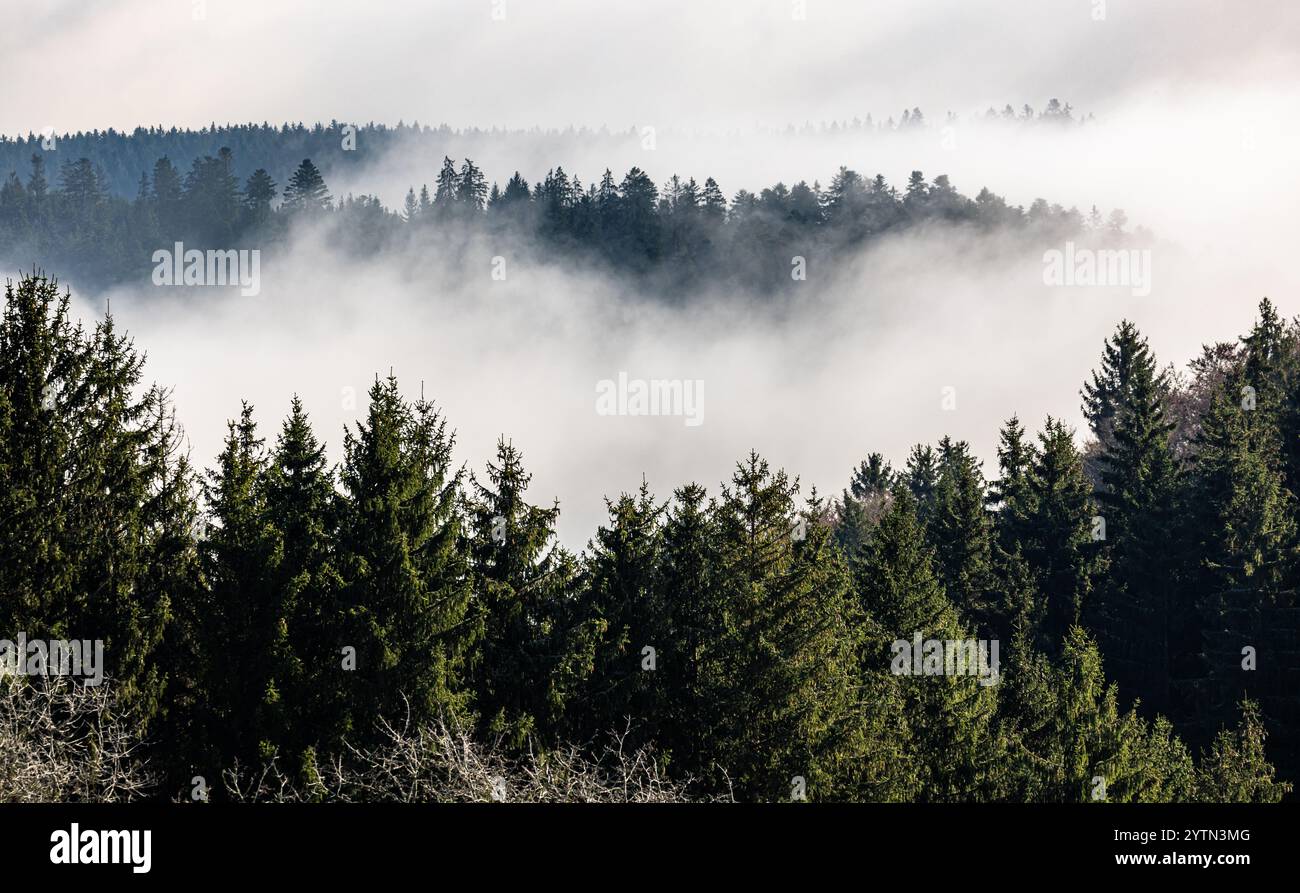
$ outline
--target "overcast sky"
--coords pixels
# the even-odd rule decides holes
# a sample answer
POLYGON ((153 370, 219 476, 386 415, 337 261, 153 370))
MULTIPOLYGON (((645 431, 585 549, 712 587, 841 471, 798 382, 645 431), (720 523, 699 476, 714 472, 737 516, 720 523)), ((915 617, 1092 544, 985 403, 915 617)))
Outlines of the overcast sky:
POLYGON ((659 0, 647 2, 584 0, 424 0, 420 2, 313 0, 0 0, 10 11, 0 32, 0 133, 126 128, 148 123, 183 126, 254 120, 397 121, 507 127, 585 125, 736 128, 893 113, 918 104, 930 115, 1061 98, 1098 114, 1137 95, 1249 81, 1254 84, 1295 82, 1300 34, 1300 5, 1291 0, 811 0, 659 0))

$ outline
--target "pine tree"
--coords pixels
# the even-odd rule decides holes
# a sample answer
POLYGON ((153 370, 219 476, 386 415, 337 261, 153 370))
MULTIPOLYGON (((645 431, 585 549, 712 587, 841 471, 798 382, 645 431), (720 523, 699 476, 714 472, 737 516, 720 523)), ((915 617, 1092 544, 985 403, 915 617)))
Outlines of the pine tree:
POLYGON ((90 333, 70 321, 70 293, 60 294, 57 281, 33 274, 7 286, 0 335, 0 479, 0 592, 0 625, 35 638, 102 641, 106 673, 120 693, 127 717, 142 733, 160 707, 163 678, 156 657, 173 601, 180 596, 191 542, 192 505, 186 468, 176 457, 170 428, 159 420, 165 413, 165 396, 156 387, 139 392, 142 360, 107 315, 90 333))
POLYGON ((243 202, 248 224, 255 227, 264 223, 269 217, 271 204, 276 194, 276 183, 265 169, 259 168, 247 179, 243 192, 243 202))
POLYGON ((1190 498, 1196 590, 1199 594, 1199 640, 1189 632, 1190 649, 1202 653, 1205 663, 1182 675, 1206 678, 1191 684, 1201 734, 1227 720, 1238 700, 1248 695, 1260 703, 1274 724, 1282 720, 1286 727, 1279 738, 1284 764, 1289 764, 1297 747, 1297 711, 1289 677, 1295 665, 1296 649, 1285 630, 1293 627, 1297 611, 1293 580, 1297 559, 1296 499, 1286 486, 1284 462, 1279 450, 1276 413, 1250 406, 1240 395, 1248 374, 1244 368, 1230 373, 1204 416, 1197 439, 1190 498))
POLYGON ((347 722, 341 650, 345 642, 343 584, 337 565, 338 508, 333 475, 326 462, 324 444, 318 443, 300 399, 294 396, 289 417, 284 421, 264 476, 267 514, 283 545, 273 582, 278 614, 286 618, 287 645, 292 674, 283 687, 290 723, 283 755, 298 760, 310 747, 326 752, 337 750, 347 730, 347 722))
POLYGON ((486 482, 473 477, 468 512, 475 603, 483 613, 485 628, 475 670, 478 709, 486 732, 504 735, 517 746, 531 737, 552 738, 564 717, 565 707, 591 671, 598 637, 604 633, 603 622, 583 616, 577 593, 578 564, 572 555, 553 542, 560 507, 542 508, 526 503, 525 494, 532 476, 524 471, 521 453, 503 438, 498 444, 496 464, 488 463, 486 482))
POLYGON ((455 200, 466 209, 472 211, 481 211, 484 206, 487 193, 486 181, 482 172, 468 157, 463 163, 456 182, 455 195, 455 200))
POLYGON ((1293 784, 1274 780, 1275 770, 1268 762, 1264 754, 1265 731, 1257 704, 1245 699, 1241 704, 1241 723, 1235 731, 1224 729, 1219 732, 1196 773, 1196 799, 1205 802, 1230 803, 1277 803, 1293 789, 1293 784))
MULTIPOLYGON (((1155 361, 1146 342, 1132 322, 1122 320, 1114 335, 1104 341, 1101 368, 1092 372, 1092 382, 1086 383, 1081 394, 1083 398, 1083 412, 1095 435, 1105 448, 1113 443, 1114 427, 1120 410, 1128 401, 1137 375, 1154 374, 1155 361)), ((1161 378, 1154 381, 1157 388, 1165 386, 1161 378)))
POLYGON ((1132 710, 1121 711, 1117 688, 1103 677, 1101 654, 1080 626, 1067 632, 1058 663, 1052 663, 1043 654, 1019 648, 1007 674, 1004 712, 1015 731, 1011 762, 1015 769, 1014 799, 1030 802, 1172 802, 1191 798, 1195 772, 1189 753, 1163 717, 1149 725, 1132 710))
POLYGON ((988 501, 991 507, 999 508, 998 525, 999 538, 1004 541, 1018 538, 1015 522, 1028 486, 1029 471, 1033 460, 1033 446, 1025 441, 1025 431, 1017 416, 1012 416, 1001 429, 998 450, 999 478, 990 484, 988 501))
POLYGON ((242 203, 237 180, 232 171, 233 163, 231 151, 223 147, 216 158, 205 156, 195 160, 184 181, 184 207, 188 231, 201 241, 210 245, 231 245, 240 226, 242 203))
POLYGON ((655 673, 666 704, 657 743, 671 755, 672 763, 696 775, 708 768, 709 752, 707 738, 714 721, 708 693, 712 683, 710 641, 723 624, 721 593, 715 584, 717 543, 705 490, 694 483, 678 489, 663 521, 662 554, 655 579, 656 601, 670 618, 660 652, 667 656, 655 673))
POLYGON ((119 689, 128 703, 135 702, 142 720, 157 713, 163 680, 152 657, 162 640, 173 593, 170 585, 148 586, 143 583, 154 571, 150 564, 160 558, 153 548, 162 536, 174 537, 177 551, 187 553, 192 511, 186 494, 174 493, 172 506, 155 504, 156 488, 168 487, 167 474, 179 470, 184 478, 171 486, 187 486, 184 469, 169 469, 150 454, 157 449, 166 449, 168 433, 155 428, 153 414, 165 412, 165 395, 153 388, 137 396, 144 362, 127 337, 118 334, 113 317, 106 313, 93 332, 80 410, 76 412, 78 435, 73 451, 74 471, 67 482, 77 504, 72 531, 77 570, 72 583, 75 599, 85 599, 76 609, 84 628, 98 630, 113 661, 119 689))
MULTIPOLYGON (((980 800, 1000 796, 1005 784, 1003 762, 1006 745, 996 723, 996 697, 993 688, 970 676, 894 675, 890 681, 904 702, 903 715, 907 717, 907 761, 917 780, 916 798, 941 802, 980 800)), ((877 637, 866 645, 867 666, 891 666, 892 642, 966 639, 955 609, 945 596, 933 572, 933 556, 917 514, 917 501, 906 486, 897 487, 891 507, 876 529, 853 573, 864 610, 880 625, 877 637)))
POLYGON ((937 460, 933 449, 927 445, 921 444, 915 446, 908 457, 904 477, 907 487, 915 502, 915 511, 923 524, 927 523, 933 509, 935 491, 938 481, 938 473, 937 460))
POLYGON ((48 189, 48 183, 45 173, 45 164, 43 156, 39 154, 33 154, 30 160, 32 169, 27 184, 27 191, 37 209, 44 202, 48 189))
POLYGON ((443 165, 437 178, 434 196, 434 206, 439 209, 437 213, 445 219, 451 212, 457 195, 460 179, 455 169, 454 162, 448 157, 444 157, 443 165))
POLYGON ((577 737, 587 739, 628 728, 631 746, 655 740, 666 706, 659 674, 660 663, 684 662, 689 655, 672 647, 670 605, 659 602, 664 593, 657 586, 661 571, 663 543, 662 517, 667 507, 656 503, 645 481, 635 497, 624 493, 616 502, 607 502, 610 524, 599 528, 586 560, 583 613, 595 618, 605 628, 597 649, 593 671, 584 688, 584 695, 571 701, 571 728, 580 730, 577 737))
POLYGON ((422 400, 412 408, 401 397, 393 376, 372 386, 367 420, 345 434, 341 481, 346 496, 340 518, 340 552, 349 620, 343 649, 354 648, 355 670, 351 685, 351 723, 366 738, 377 721, 419 723, 439 715, 452 722, 466 718, 468 692, 461 677, 463 661, 474 636, 467 566, 461 544, 461 520, 456 504, 460 475, 451 470, 452 436, 433 405, 422 400))
POLYGON ((928 539, 935 551, 937 574, 949 598, 958 609, 967 624, 984 635, 1000 625, 999 607, 992 595, 992 525, 986 509, 984 480, 977 461, 970 453, 968 444, 945 438, 940 441, 938 469, 933 515, 927 528, 928 539))
POLYGON ((872 453, 852 472, 849 489, 843 492, 839 505, 839 516, 835 531, 836 541, 849 559, 857 557, 872 528, 886 509, 896 478, 894 471, 880 453, 872 453))
POLYGON ((289 719, 284 701, 285 687, 294 681, 285 607, 274 586, 284 544, 268 517, 264 484, 267 458, 263 440, 258 438, 251 405, 244 404, 239 421, 230 421, 226 440, 216 468, 209 471, 203 489, 210 519, 200 554, 205 585, 203 621, 209 636, 202 656, 209 732, 218 762, 209 768, 218 772, 236 762, 256 765, 274 756, 287 733, 289 719))
POLYGON ((322 176, 310 159, 303 159, 284 190, 282 208, 291 211, 317 211, 330 208, 332 200, 322 176))
POLYGON ((409 224, 415 221, 419 213, 419 206, 414 189, 410 188, 405 198, 402 215, 404 221, 409 224))
POLYGON ((1040 593, 1039 613, 1032 634, 1033 645, 1055 656, 1067 631, 1081 620, 1101 571, 1099 543, 1094 538, 1096 510, 1071 430, 1049 416, 1041 434, 1024 487, 1009 509, 1013 515, 1007 526, 1016 525, 1016 547, 1033 576, 1036 590, 1040 593))
POLYGON ((833 799, 844 777, 874 776, 861 784, 875 782, 897 769, 874 753, 860 697, 858 678, 863 618, 852 597, 849 573, 820 518, 823 507, 814 494, 801 513, 795 506, 798 485, 751 452, 724 489, 714 509, 717 558, 715 585, 723 624, 705 645, 707 711, 713 723, 705 739, 714 773, 723 770, 739 795, 747 799, 789 800, 796 778, 802 778, 808 799, 833 799))
POLYGON ((1093 374, 1094 384, 1085 388, 1085 410, 1102 444, 1099 460, 1101 484, 1097 497, 1105 523, 1105 554, 1111 565, 1106 585, 1097 592, 1089 620, 1112 672, 1125 696, 1139 698, 1153 711, 1165 712, 1171 708, 1170 677, 1176 630, 1192 606, 1179 601, 1176 500, 1179 484, 1178 471, 1170 445, 1171 424, 1166 417, 1167 380, 1136 330, 1125 321, 1105 348, 1102 371, 1093 374))

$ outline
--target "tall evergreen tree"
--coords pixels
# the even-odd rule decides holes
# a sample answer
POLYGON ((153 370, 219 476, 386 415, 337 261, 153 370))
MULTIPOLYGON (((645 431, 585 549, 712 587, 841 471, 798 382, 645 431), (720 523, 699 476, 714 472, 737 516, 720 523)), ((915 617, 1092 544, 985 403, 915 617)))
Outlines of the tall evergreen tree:
POLYGON ((529 504, 524 497, 532 476, 524 470, 521 453, 504 439, 498 442, 496 464, 488 463, 486 482, 473 477, 468 512, 475 603, 483 613, 485 629, 475 671, 478 710, 487 732, 505 735, 518 746, 530 737, 552 738, 563 719, 566 705, 592 670, 598 638, 605 631, 602 620, 584 616, 576 590, 578 567, 574 556, 554 543, 558 504, 546 509, 529 504))
POLYGON ((321 173, 310 159, 303 159, 291 177, 283 193, 283 208, 292 211, 317 211, 329 208, 332 200, 321 173))
POLYGON ((452 436, 433 405, 422 400, 412 408, 400 395, 395 377, 373 385, 367 419, 345 434, 341 481, 345 495, 340 521, 339 545, 348 616, 347 638, 339 650, 355 649, 337 658, 342 666, 350 653, 356 657, 351 699, 351 723, 365 737, 378 719, 391 723, 420 722, 440 715, 452 721, 466 716, 468 691, 462 679, 462 666, 475 635, 466 562, 461 545, 461 518, 456 503, 460 474, 451 467, 452 436))
MULTIPOLYGON (((917 781, 916 798, 942 802, 981 800, 1000 796, 1007 782, 1003 776, 1006 745, 997 726, 995 689, 970 676, 940 675, 895 675, 891 680, 905 704, 907 757, 917 781)), ((947 599, 933 571, 934 558, 917 515, 917 501, 907 486, 897 487, 889 512, 884 516, 853 571, 864 610, 879 623, 880 636, 868 645, 868 660, 878 666, 891 664, 892 642, 913 643, 918 635, 922 641, 967 639, 954 606, 947 599)))
POLYGON ((632 745, 656 739, 665 709, 664 687, 660 684, 659 663, 684 662, 690 655, 672 648, 670 605, 659 602, 664 594, 657 585, 661 574, 664 506, 656 503, 644 481, 636 496, 625 494, 615 502, 607 502, 610 525, 599 528, 587 554, 584 594, 588 604, 584 611, 603 625, 604 631, 596 651, 594 670, 584 688, 584 695, 570 704, 575 717, 571 724, 586 739, 630 727, 632 745))
POLYGON ((999 606, 993 594, 992 555, 993 536, 991 521, 985 507, 986 498, 984 480, 977 461, 970 453, 968 444, 944 437, 939 444, 938 478, 935 487, 935 505, 926 533, 936 555, 936 570, 949 598, 959 610, 967 625, 985 634, 1000 626, 999 606))
POLYGON ((286 679, 284 695, 291 725, 284 743, 285 757, 301 758, 311 748, 337 752, 347 725, 345 690, 341 654, 345 639, 344 620, 346 613, 343 582, 337 565, 338 507, 333 475, 326 462, 324 445, 317 441, 300 399, 295 395, 265 472, 266 511, 283 546, 273 582, 278 615, 285 617, 291 677, 286 679))
POLYGON ((1097 592, 1090 622, 1122 693, 1143 700, 1153 711, 1168 712, 1172 702, 1168 683, 1175 633, 1182 616, 1193 609, 1178 584, 1176 497, 1180 479, 1170 445, 1171 423, 1166 416, 1167 381, 1137 330, 1125 321, 1105 348, 1101 370, 1093 375, 1094 383, 1084 389, 1084 408, 1102 444, 1099 458, 1101 485, 1097 495, 1106 529, 1105 552, 1111 565, 1107 583, 1097 592))
POLYGON ((206 768, 216 773, 236 762, 255 765, 274 756, 285 737, 289 720, 283 695, 293 679, 292 656, 289 650, 285 606, 276 593, 275 580, 284 545, 268 516, 264 483, 267 458, 263 440, 258 438, 251 405, 245 404, 238 421, 230 421, 225 445, 215 469, 210 470, 203 488, 210 521, 200 554, 205 587, 202 618, 207 634, 202 659, 206 698, 204 714, 214 762, 206 768))
POLYGON ((706 647, 710 714, 714 719, 706 739, 715 773, 724 770, 738 793, 745 798, 788 799, 802 777, 808 798, 832 799, 841 779, 867 773, 875 783, 897 769, 873 751, 858 687, 863 617, 851 594, 849 573, 820 518, 822 507, 814 495, 801 513, 795 504, 799 485, 752 453, 741 463, 716 504, 717 588, 723 623, 706 647))

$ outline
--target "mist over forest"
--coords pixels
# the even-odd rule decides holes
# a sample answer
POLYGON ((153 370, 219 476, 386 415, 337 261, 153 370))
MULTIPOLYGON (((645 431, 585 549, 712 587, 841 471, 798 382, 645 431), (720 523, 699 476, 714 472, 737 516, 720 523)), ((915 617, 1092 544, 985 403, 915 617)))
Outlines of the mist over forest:
POLYGON ((39 136, 3 144, 12 167, 10 210, 32 176, 31 154, 42 157, 52 201, 58 200, 62 168, 87 157, 106 201, 93 254, 78 248, 77 232, 11 224, 0 239, 0 257, 45 237, 41 252, 89 313, 107 301, 149 352, 154 376, 175 386, 185 427, 201 463, 217 453, 225 422, 185 405, 222 406, 233 416, 243 399, 276 416, 297 391, 320 423, 333 456, 361 401, 345 399, 388 370, 448 404, 468 463, 482 462, 503 432, 538 456, 538 484, 563 503, 562 535, 578 549, 602 511, 602 500, 647 478, 719 480, 735 456, 756 445, 824 492, 834 492, 863 449, 877 449, 900 463, 915 442, 960 435, 990 464, 998 425, 1009 415, 1063 418, 1082 431, 1076 393, 1101 340, 1121 317, 1138 322, 1164 360, 1181 366, 1196 356, 1208 329, 1232 331, 1246 327, 1259 297, 1284 295, 1295 274, 1275 263, 1285 253, 1284 192, 1294 181, 1276 111, 1247 119, 1207 97, 1197 106, 1114 108, 1103 118, 1056 103, 1005 103, 965 116, 882 114, 804 132, 684 138, 656 132, 648 150, 640 133, 392 131, 355 130, 353 150, 344 150, 345 126, 90 138, 61 136, 47 156, 39 136), (261 293, 249 299, 232 290, 157 288, 151 252, 181 239, 201 249, 225 232, 263 248, 261 293), (593 414, 596 383, 622 371, 639 378, 705 379, 710 422, 695 430, 668 419, 624 419, 613 425, 593 414), (584 210, 568 194, 465 216, 426 214, 426 227, 407 227, 408 200, 433 202, 447 159, 460 177, 467 157, 482 177, 483 205, 517 173, 533 189, 549 188, 558 175, 596 192, 584 210), (1054 288, 1044 284, 1042 255, 1069 242, 1151 249, 1153 290, 1139 299, 1127 288, 1054 288), (691 231, 669 211, 654 214, 653 232, 596 233, 600 187, 607 168, 616 189, 634 167, 649 179, 656 213, 692 180, 700 211, 691 231), (258 225, 241 198, 251 172, 264 167, 279 194, 308 152, 340 209, 292 224, 283 212, 258 225), (841 166, 859 175, 867 207, 878 174, 894 197, 851 226, 838 224, 833 196, 841 166), (149 192, 163 156, 176 173, 169 236, 137 195, 149 192), (230 148, 231 182, 196 180, 216 197, 192 202, 203 222, 186 219, 185 180, 219 169, 221 148, 230 148), (1232 190, 1187 187, 1214 170, 1232 171, 1232 190), (710 177, 727 208, 712 218, 703 198, 710 177), (907 198, 914 170, 924 179, 925 202, 907 198), (793 256, 807 258, 806 279, 791 278, 793 256), (940 409, 945 387, 957 390, 956 410, 940 409), (585 457, 567 448, 571 436, 593 446, 585 457), (505 281, 492 279, 497 257, 505 259, 505 281), (205 211, 226 203, 225 223, 205 211), (771 416, 793 421, 774 430, 771 416))
MULTIPOLYGON (((0 800, 466 801, 1280 802, 1300 779, 1300 272, 1294 263, 1300 15, 1279 5, 1250 16, 1209 0, 1141 4, 1053 0, 1016 11, 940 0, 869 12, 834 3, 666 3, 654 16, 577 1, 391 14, 378 23, 390 44, 339 55, 309 6, 131 1, 114 10, 56 1, 33 15, 61 39, 84 91, 50 91, 31 70, 47 39, 0 37, 0 76, 16 97, 0 114, 0 436, 0 641, 12 631, 108 642, 105 687, 0 687, 0 729, 20 784, 0 781, 0 800), (304 19, 281 76, 264 82, 245 69, 296 12, 304 19), (106 92, 95 76, 157 41, 131 29, 133 11, 173 38, 106 92), (925 642, 973 644, 973 671, 924 663, 925 642), (586 51, 576 32, 604 17, 612 39, 586 51)), ((339 11, 332 28, 362 27, 355 11, 339 11)))

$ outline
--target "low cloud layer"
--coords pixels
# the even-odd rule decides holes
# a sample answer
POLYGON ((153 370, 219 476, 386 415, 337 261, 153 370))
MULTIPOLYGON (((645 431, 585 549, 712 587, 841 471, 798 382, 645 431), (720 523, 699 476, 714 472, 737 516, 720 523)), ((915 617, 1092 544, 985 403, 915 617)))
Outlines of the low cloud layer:
MULTIPOLYGON (((139 285, 104 294, 78 283, 80 308, 96 314, 106 299, 149 356, 148 375, 174 390, 199 466, 211 464, 240 399, 250 399, 269 438, 297 391, 337 460, 344 425, 363 417, 367 385, 392 368, 408 395, 436 397, 458 431, 458 458, 480 472, 501 433, 525 450, 535 501, 562 500, 562 539, 580 547, 603 516, 602 497, 637 487, 643 473, 661 497, 690 479, 715 487, 751 447, 831 495, 869 450, 901 463, 910 445, 946 434, 970 440, 990 473, 999 423, 1015 412, 1034 430, 1049 413, 1082 428, 1077 392, 1120 318, 1136 321, 1162 360, 1185 364, 1204 343, 1244 333, 1265 294, 1288 316, 1300 312, 1292 219, 1300 194, 1292 148, 1300 135, 1299 9, 1295 4, 1110 0, 1100 22, 1094 0, 998 4, 936 0, 887 6, 807 0, 807 21, 795 21, 785 0, 638 5, 506 0, 506 19, 493 20, 491 1, 389 8, 167 0, 44 3, 0 36, 1 132, 256 120, 424 121, 487 127, 602 125, 634 135, 556 152, 554 139, 462 141, 368 158, 331 191, 377 194, 394 207, 409 186, 433 182, 442 154, 473 159, 499 183, 517 168, 533 181, 557 164, 591 182, 608 166, 619 175, 635 163, 656 178, 714 176, 727 193, 805 179, 827 183, 842 163, 901 185, 912 169, 943 174, 970 196, 985 186, 1024 206, 1039 196, 1066 206, 1118 208, 1152 231, 1153 291, 1044 286, 1042 258, 998 241, 924 233, 886 240, 843 262, 833 282, 814 273, 791 306, 760 308, 744 294, 703 294, 674 310, 598 271, 549 263, 512 265, 504 283, 491 280, 491 258, 512 248, 481 244, 481 276, 446 278, 438 254, 346 261, 303 232, 288 255, 264 259, 259 295, 194 293, 139 285), (690 427, 679 417, 599 416, 596 384, 619 376, 704 381, 704 424, 690 427), (991 105, 1042 103, 1054 95, 1099 119, 1081 129, 975 125, 971 117, 991 105), (763 128, 898 112, 919 104, 930 124, 909 134, 772 135, 763 128), (653 151, 634 134, 655 127, 653 151), (955 388, 955 409, 943 408, 944 388, 955 388)), ((9 271, 31 266, 33 258, 0 258, 9 271)))
MULTIPOLYGON (((477 243, 462 255, 470 275, 449 275, 439 250, 356 261, 331 253, 317 234, 301 232, 290 252, 263 259, 261 293, 254 297, 138 287, 113 292, 113 311, 148 352, 151 377, 172 385, 198 464, 210 464, 241 398, 255 403, 265 434, 272 436, 294 392, 301 395, 334 459, 340 455, 343 426, 363 417, 368 384, 392 368, 407 395, 437 398, 458 432, 458 458, 480 472, 502 433, 524 450, 537 502, 561 499, 563 541, 580 548, 603 517, 603 497, 638 487, 643 473, 660 496, 693 479, 715 489, 751 447, 829 496, 838 494, 854 464, 875 449, 900 465, 911 445, 949 435, 970 441, 992 472, 998 425, 1014 412, 1034 430, 1049 413, 1083 429, 1077 393, 1118 320, 1129 317, 1148 335, 1161 361, 1187 362, 1204 342, 1235 337, 1249 328, 1258 299, 1269 294, 1287 316, 1300 311, 1298 274, 1286 260, 1287 231, 1279 221, 1300 194, 1284 160, 1288 123, 1272 120, 1245 146, 1211 119, 1184 119, 1180 109, 1148 128, 1111 124, 1068 134, 991 131, 977 138, 974 158, 951 152, 949 161, 987 169, 980 181, 1013 196, 1040 194, 1070 204, 1096 189, 1153 227, 1151 294, 1137 297, 1131 289, 1045 286, 1043 256, 1015 241, 940 231, 888 238, 841 262, 833 280, 815 270, 790 301, 765 304, 745 294, 703 292, 675 309, 599 271, 552 260, 516 263, 510 246, 477 243), (703 425, 688 426, 681 417, 601 416, 597 411, 598 383, 624 372, 631 378, 704 381, 703 425), (492 257, 508 256, 506 281, 492 281, 492 257), (1200 137, 1175 154, 1174 143, 1200 123, 1200 137), (1101 150, 1127 153, 1128 166, 1101 150)), ((761 186, 744 162, 717 175, 750 188, 761 186)), ((730 158, 755 158, 741 140, 730 158)), ((794 151, 779 163, 798 169, 794 151)))

